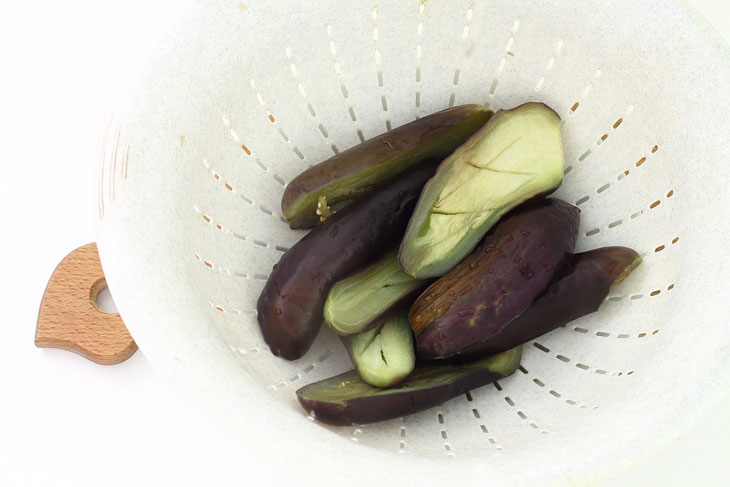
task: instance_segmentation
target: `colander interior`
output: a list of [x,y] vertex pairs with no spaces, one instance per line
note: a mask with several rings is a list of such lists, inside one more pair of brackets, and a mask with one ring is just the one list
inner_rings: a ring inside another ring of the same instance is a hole
[[[280,444],[292,445],[277,453],[291,466],[332,462],[355,465],[364,458],[395,466],[406,456],[430,482],[473,474],[544,484],[602,476],[656,450],[718,399],[728,380],[727,278],[721,258],[725,253],[729,103],[724,89],[730,76],[726,45],[685,5],[673,1],[610,4],[603,2],[464,1],[328,2],[201,2],[188,9],[164,37],[156,54],[123,95],[107,128],[99,180],[99,245],[107,278],[124,319],[144,353],[165,373],[222,417],[230,430],[271,449]],[[280,199],[287,182],[304,169],[381,132],[447,107],[468,102],[506,109],[530,100],[544,101],[562,117],[566,164],[564,184],[555,195],[582,209],[578,251],[614,244],[634,247],[645,262],[607,298],[600,312],[576,321],[526,345],[521,368],[513,376],[416,415],[372,425],[337,428],[314,424],[296,402],[295,389],[352,368],[341,343],[325,326],[307,356],[291,363],[271,355],[257,326],[256,300],[273,265],[304,233],[291,231],[280,213]]]

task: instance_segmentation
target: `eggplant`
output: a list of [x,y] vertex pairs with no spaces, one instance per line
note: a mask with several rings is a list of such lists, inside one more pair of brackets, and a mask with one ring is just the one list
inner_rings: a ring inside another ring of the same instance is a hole
[[542,199],[519,207],[494,226],[474,252],[450,272],[430,286],[414,303],[410,311],[410,322],[416,336],[418,358],[433,359],[447,357],[471,345],[483,341],[501,330],[505,325],[525,311],[549,286],[561,273],[570,261],[576,242],[580,212],[578,208],[558,199]]
[[335,333],[344,336],[352,335],[364,332],[386,314],[395,309],[405,306],[409,306],[430,282],[414,279],[401,270],[397,260],[397,248],[380,259],[349,277],[336,283],[330,291],[324,306],[324,320]]
[[320,221],[320,214],[324,218],[331,209],[337,210],[368,193],[414,165],[430,159],[443,159],[452,152],[488,120],[493,113],[478,105],[463,105],[444,110],[416,120],[368,140],[306,170],[289,183],[284,192],[281,205],[282,212],[292,228],[311,228]]
[[521,355],[521,346],[492,357],[461,365],[429,365],[416,367],[407,380],[399,386],[386,389],[373,387],[362,380],[355,370],[305,386],[297,391],[297,398],[304,409],[317,420],[328,424],[337,425],[366,424],[396,418],[421,411],[441,404],[448,400],[481,386],[501,379],[510,375],[519,367]]
[[323,306],[332,285],[380,255],[400,239],[425,181],[434,173],[436,162],[422,164],[339,212],[305,236],[283,255],[272,271],[257,302],[258,320],[264,339],[274,354],[293,361],[303,356],[312,344],[323,321]]
[[563,277],[551,284],[547,291],[541,296],[522,314],[508,323],[503,329],[482,342],[470,346],[458,352],[453,358],[456,362],[467,362],[495,354],[527,342],[569,322],[597,311],[607,296],[612,286],[621,282],[643,261],[636,251],[625,247],[605,247],[577,254],[573,258],[568,269]]
[[345,344],[354,366],[362,379],[369,384],[376,387],[392,387],[404,381],[413,370],[415,365],[415,349],[407,309],[403,309],[384,318],[373,328],[361,334],[343,338]]
[[537,196],[546,196],[560,186],[563,177],[564,161],[559,116],[543,103],[528,103],[509,110],[499,110],[489,121],[442,163],[434,177],[426,184],[400,248],[399,260],[404,270],[415,278],[422,279],[444,275],[471,252],[489,229],[509,210]]

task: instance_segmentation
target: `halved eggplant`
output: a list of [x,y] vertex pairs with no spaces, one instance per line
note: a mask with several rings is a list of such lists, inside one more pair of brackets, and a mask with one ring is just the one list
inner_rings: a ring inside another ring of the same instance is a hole
[[392,310],[404,306],[409,306],[430,282],[413,279],[403,271],[397,262],[397,249],[390,252],[380,259],[349,277],[336,283],[331,290],[324,307],[324,318],[326,322],[335,333],[345,336],[361,333],[369,328],[380,318]]
[[366,424],[395,418],[421,411],[440,404],[468,391],[511,375],[519,367],[522,348],[518,347],[498,355],[463,365],[427,365],[416,367],[407,380],[399,386],[386,389],[376,388],[363,381],[355,370],[305,386],[297,391],[297,398],[304,409],[318,421],[335,425]]
[[369,384],[376,387],[392,387],[404,381],[413,370],[415,365],[415,348],[411,329],[407,309],[392,314],[383,319],[373,328],[361,334],[343,338],[353,363],[360,377]]
[[559,116],[546,105],[539,103],[528,103],[509,110],[500,110],[479,130],[442,163],[434,176],[425,186],[400,247],[399,260],[404,270],[413,277],[420,279],[444,275],[471,252],[484,235],[506,212],[520,204],[539,195],[546,195],[558,188],[562,181],[564,161]]
[[368,140],[306,170],[289,183],[282,198],[282,212],[293,228],[308,228],[316,225],[331,208],[337,210],[368,193],[414,165],[430,159],[443,159],[452,152],[489,119],[493,113],[484,109],[481,105],[463,105],[444,110],[416,120]]

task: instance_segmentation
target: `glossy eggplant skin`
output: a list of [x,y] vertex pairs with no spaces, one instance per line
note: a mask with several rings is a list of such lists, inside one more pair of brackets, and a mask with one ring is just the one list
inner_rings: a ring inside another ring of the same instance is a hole
[[301,358],[311,346],[323,321],[323,306],[332,285],[380,255],[395,244],[402,236],[423,185],[435,171],[438,161],[422,164],[334,215],[309,233],[284,254],[269,276],[257,303],[258,319],[264,339],[274,354],[289,360]]
[[320,196],[324,197],[328,206],[338,209],[370,192],[409,168],[429,159],[443,159],[451,153],[488,120],[493,113],[484,109],[481,105],[463,105],[444,110],[421,118],[368,140],[304,171],[288,184],[282,198],[282,212],[292,228],[311,228],[320,221],[316,211]]
[[507,324],[502,330],[484,341],[465,348],[452,357],[455,362],[467,362],[498,353],[534,339],[573,320],[597,311],[613,286],[627,277],[629,273],[641,263],[641,257],[632,249],[624,247],[605,247],[577,254],[573,258],[564,276],[553,283],[527,310]]
[[442,364],[417,366],[405,382],[396,387],[385,389],[373,387],[362,380],[355,370],[305,386],[297,391],[297,398],[304,409],[317,420],[328,424],[344,426],[354,424],[366,424],[400,417],[433,407],[473,389],[509,376],[519,367],[522,349],[518,347],[504,353],[467,364],[458,365]]
[[508,323],[521,314],[540,296],[568,265],[574,249],[578,230],[580,211],[576,207],[557,199],[550,198],[531,202],[512,211],[493,227],[472,254],[432,285],[416,301],[410,309],[410,321],[416,337],[419,358],[432,359],[447,357],[469,346],[482,341],[498,332]]

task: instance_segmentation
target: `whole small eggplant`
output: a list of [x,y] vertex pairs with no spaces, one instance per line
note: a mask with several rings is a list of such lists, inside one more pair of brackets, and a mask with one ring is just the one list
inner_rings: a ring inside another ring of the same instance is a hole
[[481,342],[465,348],[452,357],[455,361],[466,362],[498,353],[538,337],[573,320],[597,311],[609,292],[612,286],[621,282],[641,263],[641,257],[632,249],[624,247],[605,247],[582,253],[576,254],[564,276],[552,284],[527,310],[507,324],[502,330]]
[[416,337],[418,356],[425,359],[443,358],[481,341],[500,331],[504,326],[527,309],[561,273],[568,264],[576,242],[580,211],[576,207],[557,199],[544,199],[531,202],[514,210],[492,228],[483,241],[470,256],[433,284],[416,301],[410,309],[410,321]]
[[451,153],[488,120],[493,113],[478,105],[463,105],[443,110],[421,118],[370,139],[304,171],[288,184],[282,199],[282,212],[293,228],[310,228],[321,220],[316,212],[319,204],[338,209],[370,192],[411,167],[431,159],[443,159]]
[[422,164],[342,210],[314,229],[284,254],[269,276],[257,303],[258,319],[264,339],[275,355],[291,360],[301,358],[312,344],[323,321],[323,306],[332,285],[372,260],[394,245],[402,236],[423,185],[434,172],[438,161]]
[[494,382],[510,375],[520,366],[522,346],[491,357],[461,365],[440,364],[417,366],[406,381],[395,387],[386,389],[374,387],[362,380],[354,370],[334,377],[307,385],[297,391],[297,398],[304,409],[317,420],[327,424],[338,425],[364,424],[387,420],[418,412],[443,403],[448,400],[481,386]]

